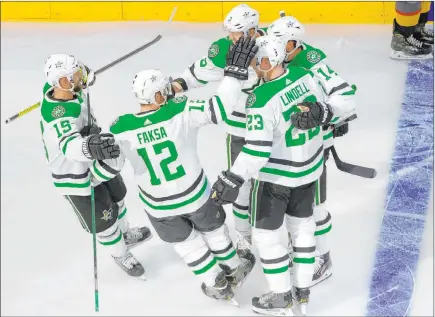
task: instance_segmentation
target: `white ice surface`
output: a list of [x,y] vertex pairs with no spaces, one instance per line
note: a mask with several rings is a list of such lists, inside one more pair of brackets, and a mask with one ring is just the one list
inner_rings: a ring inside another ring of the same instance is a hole
[[[175,23],[169,28],[162,23],[35,24],[1,23],[1,229],[1,315],[93,315],[93,268],[91,236],[84,232],[67,202],[55,192],[45,160],[38,122],[38,110],[28,114],[7,126],[3,123],[6,118],[38,101],[44,82],[43,65],[48,54],[64,52],[73,54],[95,70],[148,41],[162,31],[164,36],[159,43],[101,75],[92,89],[92,104],[100,124],[106,129],[117,115],[138,110],[131,92],[131,82],[135,73],[145,68],[159,68],[176,78],[186,66],[206,53],[212,41],[224,35],[220,24],[197,24]],[[390,60],[388,56],[391,33],[391,26],[337,26],[307,25],[307,43],[323,49],[327,54],[334,69],[351,83],[357,85],[358,120],[351,123],[349,134],[335,143],[342,160],[376,168],[379,175],[372,181],[339,172],[330,158],[328,173],[328,205],[333,218],[331,238],[334,273],[330,279],[312,289],[310,315],[364,315],[372,264],[382,216],[389,170],[407,67],[405,63]],[[155,234],[153,239],[132,250],[146,268],[148,281],[142,282],[125,275],[102,248],[98,248],[98,266],[101,315],[252,315],[251,298],[267,291],[266,282],[259,264],[237,296],[240,308],[206,298],[200,290],[200,283],[169,245],[162,242]],[[225,135],[221,127],[211,126],[201,129],[199,139],[200,159],[210,180],[214,181],[218,172],[226,168]],[[127,198],[130,222],[135,225],[151,225],[142,211],[130,169],[122,172],[129,190]],[[193,91],[190,96],[207,99],[214,91],[216,84],[204,89]],[[423,300],[418,306],[428,312],[433,304]],[[233,228],[232,213],[228,212],[227,223]],[[424,246],[434,248],[431,241]]]

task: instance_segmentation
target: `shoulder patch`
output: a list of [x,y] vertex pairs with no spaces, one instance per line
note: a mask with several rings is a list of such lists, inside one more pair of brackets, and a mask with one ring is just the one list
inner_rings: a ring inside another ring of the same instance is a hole
[[51,113],[51,114],[54,118],[58,118],[62,117],[65,113],[66,112],[65,107],[59,105],[59,106],[54,107]]
[[181,103],[187,100],[187,96],[178,96],[180,97],[175,97],[171,99],[172,102],[177,103]]
[[209,49],[208,52],[208,57],[211,58],[216,57],[218,55],[219,51],[219,46],[216,44],[212,44]]
[[319,62],[321,58],[321,56],[317,51],[311,50],[313,51],[308,51],[306,57],[307,55],[307,60],[311,63],[315,64]]
[[250,107],[255,103],[256,99],[256,95],[254,93],[250,93],[246,101],[246,107]]

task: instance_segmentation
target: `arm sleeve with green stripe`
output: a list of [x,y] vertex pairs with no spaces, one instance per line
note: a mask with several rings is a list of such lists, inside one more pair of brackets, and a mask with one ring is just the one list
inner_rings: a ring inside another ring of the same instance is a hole
[[184,79],[189,90],[195,88],[203,87],[209,82],[216,82],[222,80],[224,75],[224,69],[216,66],[210,58],[206,57],[195,62],[186,69],[185,70],[180,77]]
[[125,163],[125,155],[123,149],[126,146],[124,141],[117,140],[116,142],[120,145],[120,149],[121,149],[119,157],[114,159],[100,160],[94,160],[91,164],[90,169],[95,178],[100,181],[103,182],[107,181],[113,178],[120,173]]
[[326,96],[326,101],[332,108],[334,115],[334,122],[338,122],[348,117],[354,113],[356,108],[355,97],[355,90],[340,76],[330,67],[326,64],[324,59],[311,67],[311,71],[313,72],[315,81],[321,86]]
[[241,91],[242,85],[241,81],[231,77],[224,77],[217,89],[215,96],[206,101],[201,101],[189,100],[187,106],[189,124],[198,127],[207,124],[217,124],[227,120],[228,114],[232,112],[234,107],[237,105],[239,95]]
[[263,107],[259,108],[246,108],[247,112],[247,122],[245,139],[246,144],[242,149],[231,169],[232,172],[240,176],[245,180],[252,178],[267,162],[271,154],[273,142],[273,136],[275,124],[276,122],[272,106],[271,104],[267,104]]

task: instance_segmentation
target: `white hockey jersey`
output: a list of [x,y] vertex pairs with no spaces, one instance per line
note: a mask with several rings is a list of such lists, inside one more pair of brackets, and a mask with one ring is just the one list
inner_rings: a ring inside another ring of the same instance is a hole
[[[348,112],[339,117],[335,117],[331,122],[332,124],[336,124],[344,120],[355,113],[356,104],[355,101],[355,90],[340,76],[327,64],[327,58],[324,52],[305,43],[302,46],[303,50],[296,55],[287,65],[295,67],[300,67],[311,70],[314,76],[315,81],[319,83],[330,105],[337,108],[344,108],[348,110]],[[323,135],[325,148],[330,148],[333,144],[333,130],[331,126],[327,129],[322,131]]]
[[52,97],[53,89],[47,82],[43,90],[44,95],[41,101],[41,115],[40,126],[46,157],[52,176],[55,188],[63,195],[74,195],[83,196],[90,195],[91,183],[91,179],[89,167],[93,161],[84,156],[82,149],[82,143],[83,139],[80,134],[80,130],[88,123],[88,117],[87,106],[83,92],[76,95],[74,99],[69,101],[57,100]]
[[96,178],[102,181],[112,178],[121,171],[126,158],[130,161],[134,171],[136,184],[138,185],[140,199],[143,203],[144,209],[153,216],[158,218],[190,213],[199,209],[209,198],[211,187],[197,156],[197,136],[199,128],[204,125],[212,123],[216,124],[227,119],[227,113],[231,112],[241,88],[241,83],[233,78],[225,77],[217,91],[217,95],[208,100],[189,100],[186,96],[173,98],[156,111],[134,114],[126,114],[115,120],[110,129],[121,148],[121,156],[117,159],[98,161],[91,168]]
[[[214,82],[221,81],[224,77],[224,69],[226,65],[226,57],[232,42],[227,36],[214,42],[209,48],[207,56],[195,62],[185,70],[181,76],[185,81],[188,89],[202,87],[209,82]],[[248,67],[248,80],[242,83],[242,88],[237,97],[237,103],[232,112],[227,117],[225,121],[225,127],[227,133],[241,137],[245,136],[246,122],[245,105],[248,96],[255,87],[259,86],[262,80],[257,75],[253,67]],[[259,29],[258,32],[261,36],[265,34],[265,29]]]
[[[323,170],[324,160],[323,151],[324,147],[321,126],[305,131],[299,130],[292,125],[290,120],[292,113],[300,110],[296,106],[304,101],[314,102],[324,100],[324,96],[311,71],[298,67],[288,67],[283,75],[256,88],[247,100],[247,127],[245,139],[246,143],[231,169],[232,172],[247,180],[252,178],[289,187],[295,187],[310,183],[319,178]],[[337,118],[348,112],[347,105],[335,106],[331,108]],[[329,98],[325,101],[329,103]]]

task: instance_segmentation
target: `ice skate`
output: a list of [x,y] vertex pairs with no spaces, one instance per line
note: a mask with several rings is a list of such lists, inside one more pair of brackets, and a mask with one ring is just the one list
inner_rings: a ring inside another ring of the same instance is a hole
[[426,28],[425,25],[426,24],[418,24],[416,27],[416,32],[420,33],[421,37],[421,41],[427,44],[432,45],[434,44],[434,33],[433,29]]
[[292,307],[292,298],[291,291],[287,291],[289,292],[281,293],[270,292],[257,297],[252,298],[252,308],[254,312],[265,315],[282,316],[293,316]]
[[123,234],[126,245],[128,249],[134,248],[136,246],[152,238],[152,234],[149,228],[144,226],[145,227],[136,227],[130,228],[124,233]]
[[239,306],[237,302],[234,298],[234,293],[229,282],[227,280],[224,271],[220,272],[215,280],[215,284],[212,286],[207,286],[202,282],[201,288],[204,294],[209,297],[219,300],[225,300],[236,306]]
[[321,282],[326,279],[332,275],[332,263],[330,259],[329,252],[328,253],[316,257],[315,271],[314,272],[313,277],[313,281],[311,286],[313,286]]
[[237,238],[236,249],[237,253],[240,258],[248,258],[248,260],[252,260],[253,267],[255,264],[255,256],[254,258],[251,251],[252,245],[252,239],[251,234],[243,234],[240,232],[236,231]]
[[125,255],[120,257],[113,257],[116,263],[129,275],[133,277],[137,277],[143,280],[145,280],[145,270],[141,263],[138,261],[130,251],[127,251]]
[[255,262],[255,256],[249,251],[245,256],[245,258],[240,258],[241,264],[236,268],[231,270],[227,266],[223,265],[221,266],[224,272],[225,272],[226,278],[230,284],[234,292],[235,291],[242,286],[245,281],[252,270]]
[[295,315],[300,316],[306,316],[307,314],[307,307],[309,300],[310,291],[309,288],[301,288],[295,287],[294,286],[292,295],[295,303],[294,308],[293,306]]
[[407,37],[398,32],[397,28],[398,28],[396,21],[394,21],[394,28],[392,40],[391,45],[392,51],[390,55],[392,59],[408,60],[421,59],[426,59],[433,58],[433,51],[432,46],[423,42],[421,33],[415,32]]

